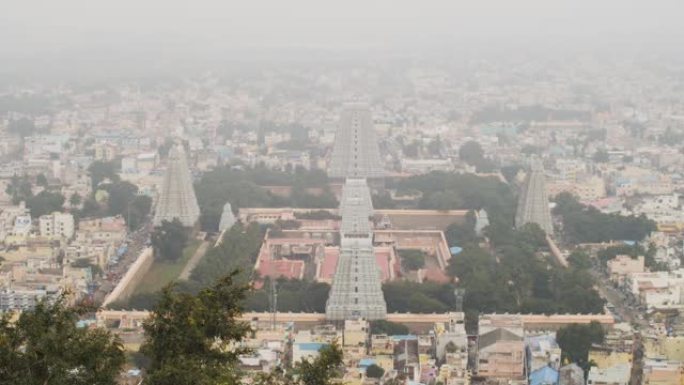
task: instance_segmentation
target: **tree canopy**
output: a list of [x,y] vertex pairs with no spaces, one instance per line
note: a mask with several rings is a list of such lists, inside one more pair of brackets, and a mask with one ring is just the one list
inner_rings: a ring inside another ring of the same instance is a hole
[[27,175],[20,176],[14,175],[10,180],[10,182],[7,186],[5,191],[11,198],[13,204],[18,204],[22,201],[27,201],[32,195],[32,185],[30,180]]
[[123,347],[119,339],[103,329],[78,327],[77,322],[82,315],[95,309],[85,306],[66,307],[65,297],[60,297],[53,303],[41,302],[32,310],[22,312],[15,323],[10,320],[12,313],[5,313],[0,319],[0,383],[19,385],[67,384],[82,385],[116,385],[117,377],[125,361]]
[[[322,282],[313,282],[308,280],[286,279],[281,278],[276,281],[276,286],[278,297],[277,305],[279,311],[288,312],[313,312],[324,313],[330,289],[330,285]],[[263,288],[249,293],[245,302],[245,309],[252,311],[269,311],[269,296],[271,288],[271,281],[269,277],[265,277],[263,284]]]
[[[230,385],[243,383],[246,375],[239,368],[238,357],[249,352],[238,344],[251,330],[248,324],[238,320],[249,289],[238,271],[233,271],[213,284],[200,290],[195,294],[180,291],[171,285],[163,289],[149,319],[143,324],[146,338],[140,350],[147,362],[147,375],[144,383],[148,385],[206,385],[223,384]],[[342,351],[336,342],[322,348],[315,359],[303,360],[286,372],[279,367],[268,373],[260,373],[250,379],[251,383],[262,385],[271,384],[294,385],[329,385],[341,375]]]
[[409,333],[409,329],[405,325],[385,320],[373,320],[370,323],[371,334],[376,334],[399,335],[405,335]]
[[492,161],[489,158],[485,157],[484,151],[479,143],[475,141],[468,141],[459,148],[459,158],[466,163],[475,167],[478,172],[491,172],[496,168]]
[[150,362],[144,382],[149,385],[166,385],[179,384],[190,385],[239,384],[239,374],[237,368],[238,356],[246,351],[241,348],[236,348],[234,344],[240,341],[250,330],[249,325],[238,320],[241,310],[241,304],[248,290],[248,286],[234,283],[235,273],[231,273],[208,288],[200,290],[196,295],[175,291],[171,285],[162,290],[160,299],[143,327],[147,338],[140,349]]
[[381,367],[375,364],[372,364],[366,368],[366,376],[370,378],[378,378],[376,379],[382,378],[385,372],[385,370]]
[[91,163],[88,169],[91,179],[91,187],[93,192],[96,191],[98,185],[102,182],[108,179],[113,182],[119,181],[119,176],[117,172],[117,166],[114,161],[107,162],[98,160]]
[[593,207],[583,205],[572,195],[568,193],[561,193],[555,198],[556,206],[553,214],[560,216],[562,223],[562,233],[565,240],[571,243],[597,243],[615,240],[626,240],[641,241],[652,232],[656,230],[656,224],[644,215],[636,216],[624,216],[617,214],[605,214]]
[[572,324],[558,330],[556,336],[557,341],[562,351],[562,360],[573,362],[587,371],[589,370],[588,353],[592,344],[599,344],[603,342],[605,333],[601,325],[597,321],[592,321],[589,325]]
[[28,198],[25,205],[31,210],[31,215],[35,218],[39,217],[43,215],[50,214],[56,211],[61,211],[65,200],[64,196],[59,193],[45,190],[36,195]]
[[[336,208],[338,203],[334,195],[328,187],[327,175],[321,170],[306,170],[300,167],[291,172],[276,171],[263,167],[240,169],[227,166],[217,168],[204,174],[199,182],[194,185],[201,211],[200,224],[205,231],[216,231],[225,203],[230,202],[234,210],[244,207],[293,207],[316,208]],[[284,197],[272,194],[263,186],[292,186],[292,191],[289,197]],[[315,195],[307,192],[307,188],[320,188],[322,192]]]
[[406,281],[394,281],[383,283],[382,288],[387,307],[388,312],[436,313],[449,311],[454,309],[456,302],[456,298],[454,294],[454,286],[450,284],[441,284],[429,281],[421,283]]
[[[563,268],[547,258],[541,258],[540,253],[545,244],[543,231],[536,225],[527,225],[519,230],[492,228],[488,229],[491,242],[495,247],[494,253],[475,244],[466,244],[462,252],[452,257],[448,267],[448,274],[459,278],[459,287],[465,289],[464,311],[471,312],[576,313],[599,313],[603,311],[603,301],[593,287],[593,280],[586,267]],[[495,234],[496,231],[503,231],[503,234]]]
[[164,220],[161,225],[155,228],[151,236],[151,241],[154,251],[155,258],[162,260],[175,261],[181,258],[185,247],[188,241],[188,231],[178,219],[175,219],[171,222]]
[[317,357],[313,359],[306,359],[296,364],[292,371],[286,373],[279,368],[269,373],[258,374],[254,380],[254,385],[331,385],[335,383],[337,378],[341,377],[343,360],[343,352],[337,342],[335,342],[321,348]]
[[102,215],[114,216],[121,215],[126,221],[127,227],[131,230],[136,230],[143,224],[152,207],[152,199],[144,195],[138,195],[138,187],[130,182],[124,181],[118,181],[101,185],[100,188],[108,192],[108,196],[106,210]]
[[490,223],[494,225],[498,223],[512,228],[517,201],[509,185],[494,177],[484,177],[472,174],[463,174],[452,172],[433,171],[427,174],[413,176],[397,181],[388,181],[388,187],[396,189],[398,194],[404,192],[421,193],[421,197],[415,208],[424,209],[456,209],[477,210],[484,208],[488,212]]
[[414,271],[423,268],[425,265],[425,253],[418,249],[408,249],[404,250],[399,250],[399,255],[401,260],[401,264],[403,269],[409,271]]

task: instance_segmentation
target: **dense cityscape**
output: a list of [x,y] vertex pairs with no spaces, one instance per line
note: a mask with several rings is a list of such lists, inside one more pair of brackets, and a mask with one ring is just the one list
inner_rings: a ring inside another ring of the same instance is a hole
[[229,384],[620,385],[684,383],[684,173],[684,66],[678,57],[589,51],[543,56],[532,50],[510,54],[448,52],[428,53],[376,53],[361,61],[353,53],[317,54],[305,60],[255,61],[223,68],[195,68],[168,75],[70,79],[13,77],[0,70],[0,384]]

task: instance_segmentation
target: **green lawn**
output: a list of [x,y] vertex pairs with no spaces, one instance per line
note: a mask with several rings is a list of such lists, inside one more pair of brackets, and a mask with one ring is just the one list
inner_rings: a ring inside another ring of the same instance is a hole
[[171,281],[176,280],[189,260],[201,243],[199,240],[191,239],[184,250],[182,258],[177,261],[172,263],[155,260],[150,269],[138,286],[135,291],[137,293],[149,293],[158,291]]

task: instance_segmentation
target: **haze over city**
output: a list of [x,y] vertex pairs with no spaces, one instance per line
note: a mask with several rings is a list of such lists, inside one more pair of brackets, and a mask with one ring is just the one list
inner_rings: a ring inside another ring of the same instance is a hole
[[684,383],[684,173],[684,4],[673,0],[364,1],[72,0],[48,1],[6,1],[0,18],[0,384],[205,385],[224,384],[357,385],[623,385]]

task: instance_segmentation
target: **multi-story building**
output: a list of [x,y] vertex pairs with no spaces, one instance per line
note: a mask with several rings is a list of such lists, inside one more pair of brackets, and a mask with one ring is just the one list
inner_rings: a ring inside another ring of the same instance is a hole
[[492,315],[480,319],[479,326],[477,368],[478,376],[493,379],[505,379],[513,381],[526,380],[525,371],[525,348],[523,326],[520,316]]
[[75,229],[74,218],[72,214],[66,213],[55,212],[48,215],[44,215],[39,218],[39,227],[40,235],[49,238],[58,238],[71,239],[74,235]]
[[611,281],[622,285],[626,276],[633,273],[642,273],[645,271],[644,256],[639,256],[635,258],[628,255],[619,255],[607,262],[607,268]]

